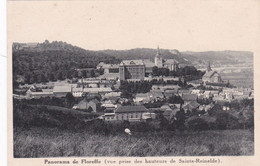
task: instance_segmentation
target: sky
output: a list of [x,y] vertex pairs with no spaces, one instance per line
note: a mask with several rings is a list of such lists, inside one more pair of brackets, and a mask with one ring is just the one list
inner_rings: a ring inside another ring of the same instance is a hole
[[29,1],[8,1],[8,35],[9,41],[16,42],[42,42],[46,39],[50,41],[63,41],[90,50],[117,49],[146,48],[156,48],[158,44],[161,48],[172,49],[177,49],[181,51],[236,50],[245,50],[250,51],[256,48],[256,42],[259,38],[260,20],[260,5],[259,1],[251,0],[246,1],[240,0],[225,0],[215,1],[211,0],[207,1],[203,0],[161,1],[150,0],[132,1],[98,1],[94,2],[90,1],[47,1],[43,2]]

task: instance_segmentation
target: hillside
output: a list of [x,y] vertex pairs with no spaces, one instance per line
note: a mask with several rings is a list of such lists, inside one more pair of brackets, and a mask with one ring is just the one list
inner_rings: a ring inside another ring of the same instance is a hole
[[13,73],[14,85],[16,82],[27,83],[46,82],[48,81],[63,80],[67,78],[76,78],[81,77],[76,69],[91,68],[95,68],[98,63],[102,61],[106,63],[118,63],[121,61],[114,57],[101,52],[85,50],[81,48],[68,44],[64,42],[56,42],[49,43],[47,40],[43,43],[30,44],[16,43],[13,44],[13,50],[12,54],[13,58]]
[[[149,59],[153,61],[154,61],[154,58],[157,52],[157,49],[143,48],[135,48],[137,49],[123,50],[106,50],[98,51],[109,55],[110,55],[123,60],[124,59]],[[163,58],[168,59],[174,59],[181,63],[190,64],[190,62],[186,61],[178,50],[173,51],[165,49],[160,49],[161,54]]]
[[195,65],[205,65],[209,62],[214,65],[220,66],[223,65],[234,65],[244,63],[253,63],[253,52],[245,51],[231,51],[227,50],[229,51],[216,51],[196,52],[190,52],[192,51],[181,52],[182,56]]

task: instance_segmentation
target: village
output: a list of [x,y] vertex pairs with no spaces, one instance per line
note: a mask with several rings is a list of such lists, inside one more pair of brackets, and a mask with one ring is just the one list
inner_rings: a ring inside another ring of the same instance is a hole
[[[254,91],[250,88],[240,88],[230,86],[227,80],[222,80],[219,73],[211,69],[210,62],[208,65],[205,73],[201,79],[197,80],[187,81],[181,76],[153,76],[153,72],[154,68],[161,69],[165,68],[171,71],[177,71],[182,64],[178,63],[175,59],[163,59],[161,55],[159,46],[153,62],[149,59],[137,60],[124,60],[119,64],[107,64],[100,62],[95,68],[104,70],[103,74],[97,77],[83,78],[76,80],[67,80],[44,83],[37,83],[30,85],[19,85],[19,89],[26,90],[25,95],[18,95],[14,94],[14,98],[29,100],[50,97],[63,98],[71,94],[75,99],[80,99],[78,103],[72,106],[72,109],[95,113],[99,113],[99,119],[106,121],[127,121],[131,122],[138,121],[148,121],[157,119],[159,114],[163,116],[166,120],[171,121],[175,119],[177,112],[183,110],[185,114],[190,113],[194,113],[198,116],[207,115],[207,112],[217,103],[227,103],[235,100],[250,99],[254,98]],[[144,82],[151,82],[149,91],[144,93],[133,93],[130,97],[123,94],[123,83],[141,84]],[[229,107],[223,104],[222,110],[229,111]]]

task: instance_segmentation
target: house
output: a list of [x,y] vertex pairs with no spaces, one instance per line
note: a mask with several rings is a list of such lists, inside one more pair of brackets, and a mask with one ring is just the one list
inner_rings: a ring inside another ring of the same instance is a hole
[[224,96],[220,96],[216,97],[212,97],[214,98],[212,100],[216,102],[225,102],[226,100]]
[[200,104],[195,101],[191,101],[191,102],[184,104],[184,106],[182,107],[185,112],[189,111],[187,110],[191,111],[195,110],[199,108]]
[[122,92],[111,92],[104,94],[104,97],[103,98],[118,97],[120,97]]
[[190,90],[186,89],[180,89],[179,91],[178,89],[178,93],[181,97],[183,94],[190,94],[191,93]]
[[124,106],[118,107],[115,111],[115,116],[114,118],[118,120],[130,120],[128,121],[135,120],[139,121],[141,120],[145,120],[150,118],[152,117],[146,116],[150,114],[152,115],[152,113],[148,112],[150,111],[143,106],[141,105],[139,106]]
[[143,59],[143,62],[145,66],[145,73],[147,74],[151,74],[152,72],[153,67],[155,66],[154,62],[153,62],[149,59]]
[[51,91],[33,91],[29,89],[26,93],[26,97],[27,96],[31,98],[35,98],[48,97],[53,97],[53,92]]
[[110,100],[107,100],[105,101],[101,104],[102,107],[109,108],[115,108],[118,106]]
[[164,94],[165,98],[169,98],[175,95],[178,95],[178,90],[173,90],[167,89],[169,90],[165,90]]
[[164,97],[163,93],[159,92],[149,92],[150,101],[159,101],[163,99]]
[[193,101],[197,101],[197,95],[195,94],[184,94],[180,97],[183,99],[184,103]]
[[98,88],[99,86],[99,84],[97,83],[91,83],[87,84],[87,87],[90,88]]
[[77,104],[73,106],[73,109],[86,110],[90,110],[90,108],[93,112],[97,112],[97,111],[100,107],[100,103],[99,101],[95,99],[88,101],[85,99],[83,100],[82,100]]
[[160,92],[149,92],[147,93],[138,93],[135,95],[134,102],[139,103],[147,103],[151,102],[158,101],[164,98],[164,95]]
[[79,88],[72,88],[72,95],[75,97],[82,97],[83,95],[83,88],[81,87]]
[[109,87],[105,88],[84,88],[83,91],[85,93],[98,93],[103,94],[107,93],[112,92],[112,89]]
[[137,93],[135,96],[134,100],[133,98],[134,102],[138,103],[143,102],[141,103],[146,103],[150,102],[150,98],[149,93]]
[[120,97],[110,97],[106,100],[110,100],[112,102],[110,103],[116,104],[118,101]]
[[208,91],[206,90],[203,95],[204,95],[204,98],[208,98],[212,97],[211,91]]
[[102,69],[105,64],[104,62],[100,62],[96,67],[98,69]]
[[118,80],[120,75],[118,74],[120,73],[104,73],[104,74],[99,76],[98,78],[102,79],[111,80]]
[[101,67],[105,70],[104,71],[105,74],[110,73],[119,73],[119,64],[105,64]]
[[67,94],[72,92],[72,90],[71,86],[64,85],[66,86],[54,86],[53,91],[54,96],[57,97],[65,97]]
[[195,94],[199,95],[203,93],[205,91],[198,89],[192,89],[191,92],[191,94]]
[[95,99],[100,100],[101,99],[101,95],[98,93],[86,93],[88,94],[83,93],[83,97],[84,95],[88,101],[89,100]]
[[200,105],[198,109],[199,111],[203,111],[204,110],[206,112],[210,110],[212,107],[213,109],[214,104],[212,103],[211,103],[207,105]]
[[164,105],[160,107],[160,110],[164,111],[163,112],[163,116],[169,121],[174,117],[175,117],[178,111],[180,111],[180,108],[176,107],[178,106],[167,104],[168,103],[164,104]]
[[161,110],[166,111],[172,111],[172,108],[168,105],[170,104],[166,103],[160,107]]
[[121,104],[128,103],[129,101],[129,99],[125,98],[119,98],[119,100],[117,102]]

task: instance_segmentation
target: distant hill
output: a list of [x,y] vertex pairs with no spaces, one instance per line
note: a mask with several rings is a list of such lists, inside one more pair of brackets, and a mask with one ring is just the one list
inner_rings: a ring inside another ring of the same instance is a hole
[[182,56],[193,64],[195,65],[202,64],[200,65],[206,64],[209,62],[212,64],[219,65],[234,64],[232,65],[243,63],[253,63],[253,52],[245,51],[233,51],[227,50],[229,51],[215,51],[197,52],[190,52],[192,51],[181,52]]
[[[137,49],[123,50],[103,50],[99,52],[101,52],[110,55],[115,56],[115,57],[123,60],[126,59],[149,59],[154,62],[154,58],[157,52],[157,49],[143,48],[135,48]],[[160,52],[163,58],[168,59],[174,59],[181,63],[190,64],[190,62],[184,59],[180,52],[178,50],[174,50],[160,49]]]

